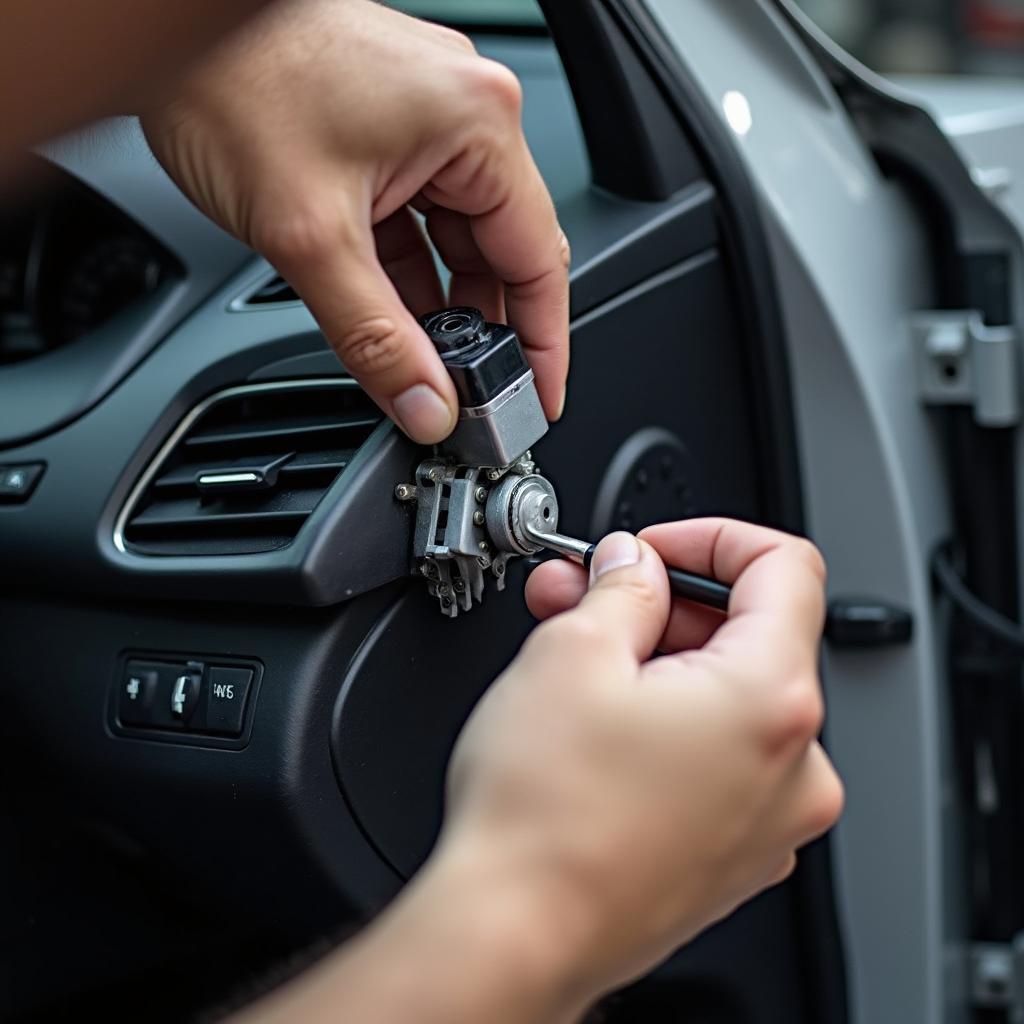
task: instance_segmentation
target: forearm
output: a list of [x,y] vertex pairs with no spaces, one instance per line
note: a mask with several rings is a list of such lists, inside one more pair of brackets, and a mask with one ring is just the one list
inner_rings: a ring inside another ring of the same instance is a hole
[[595,995],[573,953],[575,924],[570,913],[553,913],[553,894],[526,888],[520,880],[480,859],[445,856],[430,864],[388,911],[358,937],[305,975],[235,1019],[234,1024],[324,1024],[359,1020],[360,1024],[479,1024],[570,1024],[580,1019]]
[[262,7],[268,0],[175,0],[93,0],[89,3],[68,3],[64,0],[7,0],[2,6],[4,30],[0,39],[0,169],[21,149],[100,116],[126,112],[138,112],[191,63],[239,23]]

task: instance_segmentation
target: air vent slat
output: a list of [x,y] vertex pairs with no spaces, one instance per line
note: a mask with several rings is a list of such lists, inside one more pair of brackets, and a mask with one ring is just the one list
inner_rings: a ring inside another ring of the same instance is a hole
[[363,431],[379,422],[379,414],[377,417],[343,421],[314,421],[300,422],[284,427],[267,424],[255,424],[248,428],[231,431],[214,431],[189,437],[185,444],[190,447],[233,443],[246,443],[256,440],[262,441],[267,439],[298,436],[321,437],[326,434],[338,434],[348,431]]
[[190,499],[162,501],[147,509],[134,518],[133,523],[136,528],[204,524],[214,519],[226,522],[234,522],[303,519],[309,515],[322,495],[322,489],[262,493],[255,502],[245,497],[228,498],[207,502]]
[[246,386],[228,390],[202,404],[176,432],[155,464],[150,468],[119,523],[121,546],[136,553],[156,556],[246,554],[279,549],[290,542],[382,418],[375,405],[353,382],[340,378],[335,381],[295,382]]
[[[205,474],[222,471],[229,466],[246,467],[254,463],[270,463],[274,456],[269,454],[259,454],[235,460],[188,462],[158,476],[153,484],[154,488],[162,490],[194,488],[198,479]],[[330,472],[337,473],[346,467],[354,454],[354,449],[334,449],[294,454],[280,470],[280,475],[296,478],[302,475],[316,475]]]

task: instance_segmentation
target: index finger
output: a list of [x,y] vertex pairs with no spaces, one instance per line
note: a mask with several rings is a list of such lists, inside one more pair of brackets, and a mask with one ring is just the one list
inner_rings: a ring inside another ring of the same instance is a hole
[[505,201],[488,212],[470,219],[472,233],[482,254],[505,285],[506,310],[509,322],[516,328],[537,379],[538,391],[548,419],[556,419],[561,415],[569,366],[569,245],[557,219],[553,202],[524,141],[519,148],[519,165],[513,168],[514,184]]
[[640,534],[667,563],[732,585],[728,620],[711,636],[705,652],[772,661],[777,668],[777,658],[815,659],[825,617],[825,566],[820,554],[810,542],[775,530],[726,519],[705,519],[653,526]]
[[569,364],[569,244],[558,222],[553,202],[517,123],[496,142],[487,174],[467,174],[466,163],[479,162],[479,153],[465,153],[463,160],[447,165],[424,192],[429,199],[468,216],[471,234],[482,257],[504,285],[507,319],[517,332],[536,376],[539,395],[548,418],[557,420],[562,410]]

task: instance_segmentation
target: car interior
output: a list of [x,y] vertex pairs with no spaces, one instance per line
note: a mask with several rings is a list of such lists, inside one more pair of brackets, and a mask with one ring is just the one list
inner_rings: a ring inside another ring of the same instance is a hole
[[[423,864],[440,829],[446,761],[463,721],[533,627],[521,594],[530,559],[510,563],[508,584],[470,612],[448,619],[409,569],[414,513],[395,493],[425,456],[388,422],[337,361],[302,302],[272,266],[203,218],[175,189],[149,152],[136,119],[123,116],[55,141],[38,151],[30,188],[5,196],[0,212],[0,678],[5,779],[2,1020],[211,1020],[357,930]],[[566,413],[532,453],[558,491],[564,531],[583,538],[704,514],[732,516],[818,537],[808,518],[807,419],[793,396],[800,384],[791,316],[779,304],[780,247],[766,230],[755,186],[724,121],[644,3],[552,1],[540,4],[397,4],[468,31],[481,52],[512,67],[524,86],[524,129],[572,245],[572,367]],[[595,1011],[607,1024],[841,1024],[852,1017],[851,962],[844,908],[860,899],[838,874],[833,838],[802,851],[794,876],[739,910]],[[835,648],[836,679],[850,656]],[[856,835],[887,830],[882,817]]]

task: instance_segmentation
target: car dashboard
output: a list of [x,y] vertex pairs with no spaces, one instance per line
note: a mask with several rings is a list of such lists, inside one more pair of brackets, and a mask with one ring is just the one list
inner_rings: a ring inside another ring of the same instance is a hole
[[[515,566],[506,590],[457,620],[445,620],[410,570],[411,513],[393,494],[423,455],[384,420],[332,355],[310,314],[270,265],[210,224],[179,195],[149,153],[137,122],[123,117],[55,143],[40,154],[36,189],[0,208],[0,629],[5,773],[19,784],[8,810],[7,884],[14,889],[5,923],[8,1019],[45,1020],[102,1008],[107,1019],[177,1020],[227,997],[255,975],[354,926],[385,903],[425,859],[439,829],[446,757],[472,706],[532,628],[521,595],[527,564]],[[568,84],[549,38],[480,36],[480,50],[513,66],[524,83],[526,131],[573,247],[573,366],[568,412],[534,453],[560,489],[564,529],[582,537],[707,512],[780,523],[795,505],[769,455],[774,427],[734,241],[727,234],[721,185],[696,156],[680,189],[661,201],[627,199],[591,187],[587,154]],[[806,921],[826,908],[822,935],[832,935],[826,870],[813,867],[755,902],[609,1007],[607,1020],[664,1019],[682,1004],[703,1020],[757,1024],[805,1019]],[[237,489],[224,478],[271,474],[273,485]]]

